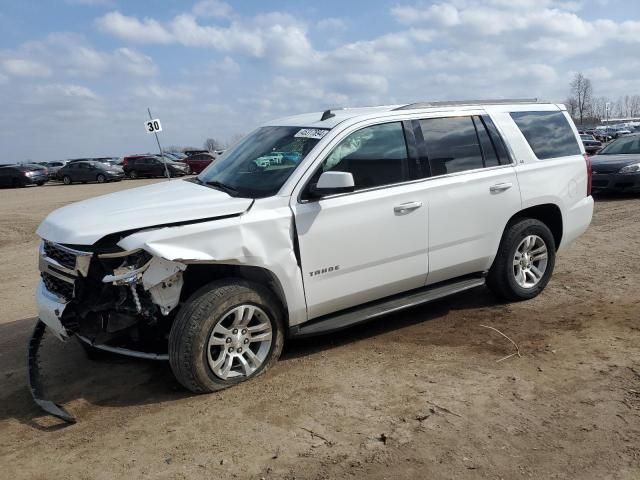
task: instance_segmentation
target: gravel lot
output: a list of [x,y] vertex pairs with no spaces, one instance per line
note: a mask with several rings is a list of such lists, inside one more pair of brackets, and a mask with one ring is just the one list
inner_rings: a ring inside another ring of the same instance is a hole
[[[289,344],[276,368],[261,378],[217,394],[197,396],[180,389],[167,364],[128,360],[88,361],[75,341],[62,344],[48,336],[43,351],[44,375],[52,396],[78,417],[80,423],[65,428],[33,407],[26,385],[26,346],[36,315],[33,292],[38,277],[35,228],[48,212],[70,202],[151,182],[144,180],[101,185],[50,186],[0,191],[0,462],[3,478],[22,479],[202,478],[329,479],[341,478],[640,479],[640,267],[640,197],[599,198],[592,227],[574,246],[559,256],[554,277],[544,294],[532,301],[508,305],[498,303],[484,287],[332,336]],[[522,356],[497,361],[514,350],[511,343],[483,325],[498,328],[518,343]]]

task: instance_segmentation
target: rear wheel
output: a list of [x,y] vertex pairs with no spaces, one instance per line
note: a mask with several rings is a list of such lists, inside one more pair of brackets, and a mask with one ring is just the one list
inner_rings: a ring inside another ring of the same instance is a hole
[[133,170],[132,169],[129,173],[129,177],[132,179],[136,179],[138,178],[138,174],[137,171]]
[[72,180],[70,176],[66,175],[64,176],[63,177],[63,183],[66,185],[70,185],[72,182]]
[[169,341],[169,356],[171,367],[178,381],[186,388],[197,393],[210,392],[223,389],[259,375],[272,366],[280,355],[284,341],[284,329],[280,304],[269,291],[262,286],[239,280],[215,281],[197,291],[185,304],[178,313],[171,330]]
[[487,278],[487,285],[497,295],[507,300],[514,301],[531,299],[538,295],[547,285],[552,274],[555,263],[556,246],[553,235],[545,224],[535,219],[522,219],[508,225],[502,238],[498,252]]
[[105,175],[102,174],[98,174],[96,178],[96,179],[98,183],[104,183],[106,182],[106,178]]

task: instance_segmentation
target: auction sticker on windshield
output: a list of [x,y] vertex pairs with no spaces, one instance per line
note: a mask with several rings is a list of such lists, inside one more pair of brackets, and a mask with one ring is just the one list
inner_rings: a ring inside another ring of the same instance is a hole
[[329,130],[325,129],[305,128],[297,132],[294,137],[298,138],[302,138],[321,139],[327,134]]

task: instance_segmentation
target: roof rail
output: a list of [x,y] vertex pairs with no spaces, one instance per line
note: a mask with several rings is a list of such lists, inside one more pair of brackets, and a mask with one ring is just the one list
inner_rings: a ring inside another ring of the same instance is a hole
[[425,108],[451,106],[462,106],[485,105],[514,104],[538,103],[538,98],[521,98],[519,99],[500,99],[478,100],[468,100],[446,101],[422,102],[418,102],[405,105],[396,108],[392,111],[418,109]]

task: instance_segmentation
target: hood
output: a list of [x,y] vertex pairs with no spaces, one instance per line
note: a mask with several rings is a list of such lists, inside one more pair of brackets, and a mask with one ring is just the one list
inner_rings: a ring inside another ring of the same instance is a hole
[[108,234],[131,230],[244,213],[252,205],[253,199],[232,197],[221,191],[184,180],[174,180],[136,188],[93,198],[66,206],[52,212],[38,227],[37,233],[41,238],[58,243],[77,245],[91,245]]
[[597,173],[614,173],[618,171],[623,167],[635,163],[640,163],[640,154],[630,154],[610,155],[604,154],[602,155],[596,155],[591,157],[593,171]]

